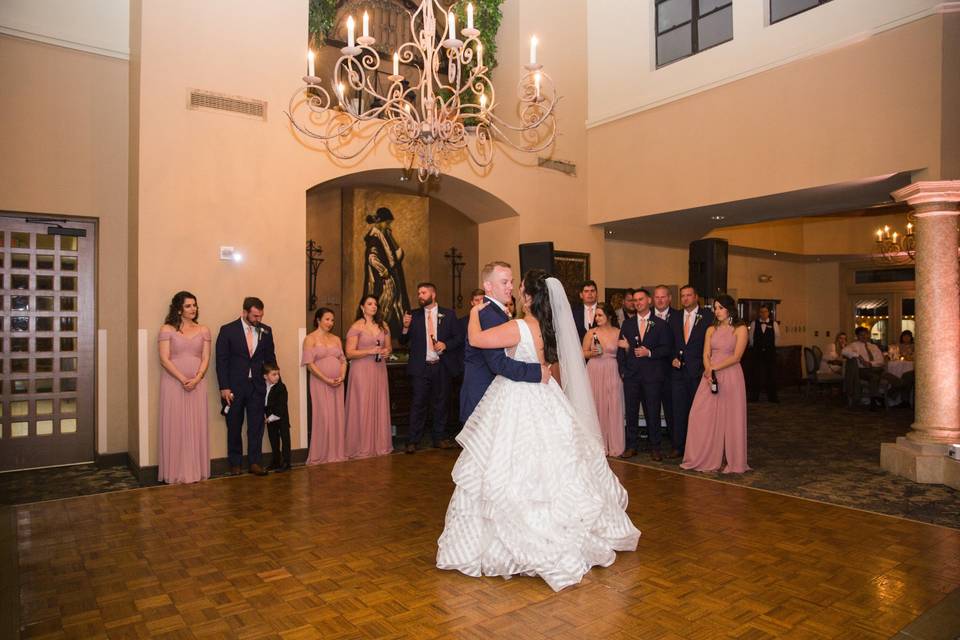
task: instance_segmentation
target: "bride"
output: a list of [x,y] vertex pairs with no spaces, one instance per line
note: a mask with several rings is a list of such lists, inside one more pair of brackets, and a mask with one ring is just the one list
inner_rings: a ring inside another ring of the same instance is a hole
[[472,307],[468,330],[470,345],[484,349],[507,348],[509,357],[526,362],[558,365],[563,387],[552,379],[547,385],[513,381],[498,375],[456,439],[464,448],[451,474],[456,486],[447,511],[444,531],[438,541],[437,567],[457,570],[469,576],[539,575],[556,591],[577,583],[592,566],[611,566],[618,551],[635,551],[640,533],[626,514],[627,494],[607,464],[591,391],[570,306],[560,282],[540,269],[527,272],[519,289],[526,317],[483,331],[477,314],[483,305]]

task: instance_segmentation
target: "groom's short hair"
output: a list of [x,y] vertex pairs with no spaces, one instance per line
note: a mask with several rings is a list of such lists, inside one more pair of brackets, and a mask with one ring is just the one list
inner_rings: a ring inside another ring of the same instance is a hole
[[511,264],[501,261],[493,261],[484,266],[481,271],[481,281],[483,282],[488,281],[496,268],[512,269]]

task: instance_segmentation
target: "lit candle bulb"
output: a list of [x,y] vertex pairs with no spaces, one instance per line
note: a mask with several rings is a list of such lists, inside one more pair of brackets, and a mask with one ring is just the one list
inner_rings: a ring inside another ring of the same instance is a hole
[[535,65],[536,63],[537,50],[538,40],[536,36],[532,36],[530,42],[530,65]]
[[906,225],[906,234],[908,235],[912,235],[913,226],[911,222]]
[[467,3],[467,28],[472,30],[474,27],[474,7],[472,3]]
[[308,75],[312,77],[315,76],[315,55],[312,50],[308,50],[307,58],[308,60]]
[[452,11],[448,12],[449,37],[450,41],[456,38],[455,15]]
[[885,225],[883,229],[884,233],[885,236],[889,237],[890,233],[890,227],[886,225]]
[[882,229],[878,229],[876,233],[877,235],[877,241],[880,242],[881,242],[883,237],[883,233]]
[[355,47],[355,43],[354,30],[355,26],[354,19],[350,15],[347,20],[348,40],[348,47],[353,48]]
[[481,94],[480,99],[480,104],[481,110],[486,110],[487,98],[485,94]]
[[344,86],[342,82],[338,84],[338,89],[337,87],[339,97],[341,101],[343,101],[344,95]]
[[897,232],[893,232],[892,237],[893,242],[896,243],[898,235],[898,233]]
[[482,68],[483,64],[483,44],[478,42],[477,47],[477,66]]
[[399,76],[399,53],[395,52],[393,55],[393,76]]
[[367,11],[364,11],[363,17],[362,26],[363,37],[365,38],[369,37],[369,16]]
[[535,96],[538,101],[540,98],[541,72],[537,71],[534,75],[535,92]]

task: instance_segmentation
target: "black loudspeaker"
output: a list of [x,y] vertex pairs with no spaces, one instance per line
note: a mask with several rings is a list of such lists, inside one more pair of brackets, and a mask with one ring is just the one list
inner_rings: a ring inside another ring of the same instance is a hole
[[550,274],[554,274],[554,246],[552,242],[541,242],[537,243],[519,244],[520,268],[520,275],[521,279],[530,269],[542,269]]
[[689,246],[689,281],[696,289],[699,295],[706,299],[713,299],[719,294],[727,291],[728,262],[728,241],[721,239],[710,238],[693,241]]

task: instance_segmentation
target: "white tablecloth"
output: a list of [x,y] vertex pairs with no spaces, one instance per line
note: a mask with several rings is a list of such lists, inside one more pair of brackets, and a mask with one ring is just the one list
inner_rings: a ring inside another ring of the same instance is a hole
[[893,360],[886,363],[886,372],[899,378],[900,378],[907,372],[914,370],[914,362],[905,360]]

